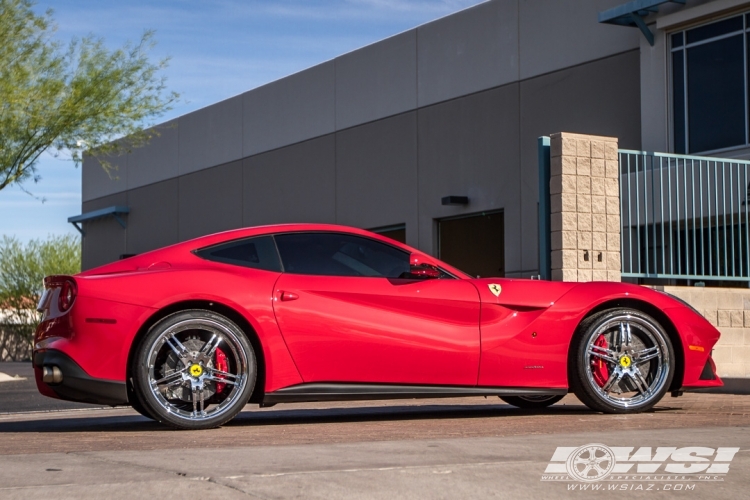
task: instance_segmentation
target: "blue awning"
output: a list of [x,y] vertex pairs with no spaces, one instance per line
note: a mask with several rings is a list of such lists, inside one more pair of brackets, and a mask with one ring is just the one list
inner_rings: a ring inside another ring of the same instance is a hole
[[607,10],[599,13],[598,18],[599,22],[624,26],[638,27],[642,32],[652,47],[654,44],[654,38],[652,33],[645,23],[646,22],[642,19],[651,13],[658,12],[659,6],[665,3],[675,3],[684,5],[686,0],[634,0],[627,3]]
[[81,235],[85,237],[85,232],[80,224],[84,222],[112,215],[122,227],[126,229],[126,222],[119,216],[122,215],[128,214],[130,211],[129,207],[123,206],[112,206],[70,217],[68,218],[68,222],[74,225]]

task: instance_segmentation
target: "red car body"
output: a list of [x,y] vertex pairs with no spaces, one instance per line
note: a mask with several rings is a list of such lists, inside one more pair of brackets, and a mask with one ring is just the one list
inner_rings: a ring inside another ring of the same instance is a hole
[[[722,385],[709,355],[720,333],[692,308],[662,292],[631,284],[603,282],[577,283],[495,278],[475,279],[412,248],[368,231],[333,225],[294,224],[247,228],[210,235],[132,257],[69,277],[50,277],[46,279],[47,292],[39,304],[45,315],[35,334],[34,364],[39,392],[52,397],[111,405],[128,404],[127,380],[135,343],[161,318],[177,310],[199,307],[219,311],[250,331],[259,360],[259,380],[250,401],[269,404],[284,400],[285,391],[298,395],[288,400],[336,399],[335,394],[312,394],[305,398],[293,389],[316,383],[384,384],[442,388],[434,394],[444,395],[482,387],[526,389],[550,393],[568,392],[569,347],[576,328],[592,312],[616,305],[637,307],[660,321],[669,335],[676,354],[676,370],[670,391]],[[201,259],[193,251],[223,242],[265,234],[316,231],[346,233],[377,240],[411,253],[413,263],[425,262],[442,268],[459,279],[410,280],[399,282],[384,278],[303,275],[254,269]],[[46,382],[42,370],[53,365],[63,371],[62,383]],[[495,295],[489,285],[499,285],[501,292]],[[74,303],[60,305],[66,297]]]

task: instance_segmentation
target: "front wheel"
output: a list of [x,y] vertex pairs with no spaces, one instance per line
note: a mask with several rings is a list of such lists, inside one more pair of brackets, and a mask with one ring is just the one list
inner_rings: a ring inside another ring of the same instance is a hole
[[674,374],[675,358],[671,341],[662,326],[652,317],[640,311],[627,308],[617,308],[605,311],[585,320],[580,326],[572,341],[569,378],[571,386],[577,397],[591,409],[608,413],[632,413],[650,409],[666,394]]
[[524,409],[543,409],[556,403],[563,399],[564,395],[530,395],[528,396],[500,396],[500,399],[513,406]]
[[170,315],[153,326],[142,340],[136,352],[133,373],[137,399],[155,420],[175,428],[184,429],[206,429],[220,426],[230,420],[240,412],[249,399],[256,381],[257,366],[254,352],[243,331],[229,319],[213,312],[201,310],[189,310]]

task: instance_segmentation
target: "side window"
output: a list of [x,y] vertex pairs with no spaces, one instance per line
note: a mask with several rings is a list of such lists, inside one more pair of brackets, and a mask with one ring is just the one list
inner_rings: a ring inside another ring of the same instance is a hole
[[205,248],[195,251],[195,254],[204,259],[229,264],[277,272],[281,272],[281,267],[277,251],[272,236],[262,236],[253,238],[238,240]]
[[338,233],[288,233],[275,236],[276,241],[285,271],[290,273],[335,276],[356,276],[397,278],[410,269],[408,253],[381,242],[362,237]]

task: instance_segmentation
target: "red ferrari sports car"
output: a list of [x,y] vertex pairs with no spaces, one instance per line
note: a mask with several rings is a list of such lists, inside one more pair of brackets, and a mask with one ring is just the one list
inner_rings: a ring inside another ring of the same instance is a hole
[[194,239],[70,276],[47,276],[39,308],[45,315],[35,334],[33,358],[39,392],[51,397],[98,404],[131,405],[144,415],[176,428],[195,429],[218,427],[231,419],[249,402],[265,406],[289,402],[495,395],[520,408],[542,408],[557,402],[571,390],[591,409],[616,413],[646,411],[668,392],[722,385],[710,355],[720,333],[690,306],[662,292],[626,283],[575,283],[495,278],[474,278],[449,265],[402,244],[368,231],[333,225],[294,224],[239,229]]

